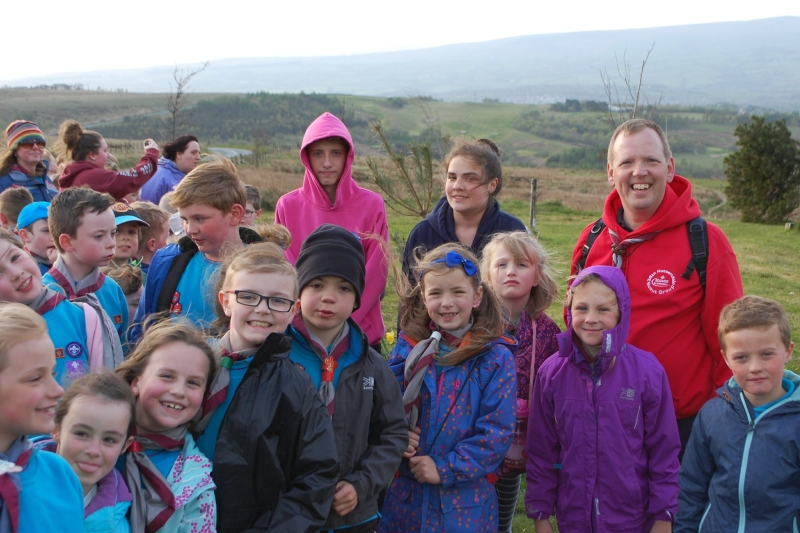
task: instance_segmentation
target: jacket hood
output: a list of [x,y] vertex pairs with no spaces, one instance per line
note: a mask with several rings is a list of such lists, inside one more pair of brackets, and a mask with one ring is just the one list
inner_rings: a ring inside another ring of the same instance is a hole
[[181,177],[185,176],[185,173],[180,170],[177,166],[175,162],[165,157],[161,157],[158,161],[158,168],[159,170],[163,169],[167,171],[176,176]]
[[[455,234],[455,225],[453,211],[448,202],[446,195],[443,195],[426,218],[434,232],[443,240],[448,242],[454,240]],[[501,212],[499,204],[495,198],[490,198],[489,203],[481,219],[476,235],[476,241],[479,236],[488,233],[495,224]]]
[[[305,168],[304,180],[302,190],[304,196],[316,206],[330,209],[331,207],[338,208],[345,206],[353,197],[359,188],[352,177],[352,167],[355,156],[355,150],[351,135],[347,128],[341,120],[329,112],[325,112],[312,122],[307,129],[304,135],[300,152],[300,158]],[[335,202],[332,207],[327,194],[319,183],[312,170],[307,156],[306,149],[311,143],[330,137],[339,137],[345,140],[349,146],[345,167],[337,186]]]
[[67,165],[58,180],[60,189],[62,190],[71,187],[76,178],[83,172],[100,169],[94,164],[87,161],[76,161]]
[[[603,342],[598,357],[613,357],[618,355],[624,350],[630,327],[630,312],[631,306],[628,285],[623,273],[619,268],[608,266],[593,266],[583,269],[571,284],[572,289],[584,281],[589,274],[594,274],[599,277],[603,284],[610,288],[616,294],[620,315],[619,322],[613,329],[603,331]],[[577,354],[577,346],[574,347],[571,309],[567,307],[566,312],[567,331],[558,335],[560,354]]]
[[[632,232],[624,232],[629,236],[633,236],[660,231],[679,226],[702,215],[698,202],[692,196],[692,189],[691,182],[676,174],[673,178],[672,182],[667,184],[665,195],[659,207],[651,218],[641,226]],[[603,219],[607,226],[618,229],[617,214],[623,206],[617,191],[613,190],[606,199],[603,215]]]
[[[741,388],[736,381],[734,377],[732,377],[717,390],[717,394],[723,399],[729,402],[738,413],[746,420],[746,416],[744,413],[744,406],[739,399],[739,395],[743,392]],[[795,384],[795,390],[786,401],[793,402],[792,407],[800,413],[800,376],[789,370],[784,369],[783,375],[783,379],[787,379]]]

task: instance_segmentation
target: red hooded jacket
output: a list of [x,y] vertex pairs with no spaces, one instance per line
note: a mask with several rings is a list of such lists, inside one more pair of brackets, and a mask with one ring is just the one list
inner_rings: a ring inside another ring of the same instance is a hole
[[[588,255],[585,266],[613,264],[609,227],[624,239],[657,232],[654,238],[629,246],[621,267],[629,285],[632,310],[628,343],[653,353],[665,368],[669,380],[678,419],[695,415],[707,400],[715,396],[715,391],[732,375],[721,356],[717,333],[721,308],[743,295],[742,281],[734,252],[725,234],[711,222],[707,226],[709,253],[705,292],[695,270],[688,281],[682,276],[692,255],[686,226],[687,222],[701,215],[700,207],[692,197],[691,182],[675,174],[658,209],[648,222],[631,232],[626,230],[619,224],[617,216],[622,206],[618,193],[613,190],[606,200],[602,217],[607,227],[599,234]],[[592,225],[584,229],[573,251],[572,275]]]
[[116,172],[100,168],[88,161],[75,161],[66,166],[58,181],[60,190],[87,185],[92,189],[99,192],[109,192],[118,202],[126,195],[139,190],[154,174],[158,167],[158,150],[152,148],[147,150],[145,154],[135,167],[124,171]]

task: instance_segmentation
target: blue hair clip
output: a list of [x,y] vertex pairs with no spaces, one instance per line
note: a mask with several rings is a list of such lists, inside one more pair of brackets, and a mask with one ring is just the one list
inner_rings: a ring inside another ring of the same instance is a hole
[[[474,262],[465,258],[456,251],[452,250],[446,253],[445,258],[435,260],[431,263],[445,263],[448,267],[453,268],[461,266],[466,274],[470,277],[477,275],[478,270]],[[420,281],[425,271],[423,270],[420,274]]]

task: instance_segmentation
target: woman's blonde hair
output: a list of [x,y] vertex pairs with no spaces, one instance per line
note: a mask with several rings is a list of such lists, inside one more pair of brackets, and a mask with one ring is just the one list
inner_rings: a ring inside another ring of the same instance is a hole
[[8,361],[8,354],[16,345],[22,342],[48,336],[47,324],[40,315],[25,305],[17,303],[0,302],[0,340],[0,372],[4,369]]
[[[403,311],[400,321],[401,328],[405,335],[416,342],[428,338],[431,332],[430,327],[431,320],[423,301],[426,275],[432,273],[443,274],[461,266],[450,267],[443,261],[449,252],[457,252],[462,258],[472,262],[477,269],[478,261],[474,254],[466,247],[457,243],[447,243],[425,253],[421,258],[417,258],[413,271],[415,278],[420,282],[408,291],[406,276],[399,276],[400,292],[400,307]],[[479,271],[470,277],[474,290],[478,291],[482,287],[483,294],[479,306],[472,310],[473,324],[463,344],[444,356],[437,356],[437,364],[451,366],[460,364],[474,357],[484,345],[501,336],[503,332],[503,324],[498,302],[494,293],[488,283],[481,280]]]
[[534,319],[547,310],[552,303],[558,299],[559,289],[556,280],[557,273],[550,265],[550,255],[544,248],[536,237],[524,231],[516,231],[495,234],[483,249],[481,271],[486,280],[491,280],[491,269],[493,258],[501,245],[507,250],[515,261],[526,261],[535,269],[539,277],[539,283],[531,289],[529,298],[525,309],[530,317]]
[[[294,281],[294,286],[292,292],[293,299],[297,299],[298,291],[295,268],[286,260],[283,250],[276,244],[270,242],[254,244],[240,250],[228,258],[223,264],[220,270],[215,289],[215,294],[219,294],[219,292],[231,289],[232,279],[235,273],[242,271],[249,273],[280,273],[290,275]],[[228,328],[231,319],[226,316],[218,297],[215,301],[215,311],[218,317],[212,326],[220,328]]]

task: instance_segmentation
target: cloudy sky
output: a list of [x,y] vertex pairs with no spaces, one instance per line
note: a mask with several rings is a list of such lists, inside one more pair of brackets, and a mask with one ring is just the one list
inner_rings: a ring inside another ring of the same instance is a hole
[[276,57],[342,55],[428,47],[446,44],[484,41],[519,35],[654,27],[724,21],[740,21],[787,15],[800,16],[800,3],[774,0],[720,3],[689,0],[634,2],[630,0],[568,1],[495,0],[444,2],[440,0],[404,0],[383,2],[372,0],[278,0],[235,2],[215,0],[169,0],[132,2],[128,0],[43,0],[35,3],[14,1],[2,8],[5,19],[17,37],[8,39],[0,63],[0,81],[56,73],[196,63],[205,60],[242,57]]

